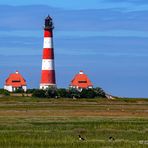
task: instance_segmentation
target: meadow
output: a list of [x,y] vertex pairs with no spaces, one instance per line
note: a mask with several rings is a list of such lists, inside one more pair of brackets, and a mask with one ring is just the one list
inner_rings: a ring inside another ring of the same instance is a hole
[[[0,147],[9,148],[24,148],[28,147],[35,148],[48,148],[104,148],[144,148],[148,147],[148,99],[119,99],[115,100],[99,99],[75,99],[77,100],[69,99],[42,99],[27,97],[0,97]],[[78,135],[80,135],[86,140],[79,140]],[[109,136],[114,137],[114,141],[109,139]]]

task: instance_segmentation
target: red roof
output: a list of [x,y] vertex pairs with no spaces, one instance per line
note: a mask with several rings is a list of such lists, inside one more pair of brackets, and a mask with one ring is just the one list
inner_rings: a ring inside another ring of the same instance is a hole
[[71,82],[70,86],[75,87],[84,88],[93,87],[93,85],[87,75],[82,72],[84,71],[80,71],[78,75],[77,73]]
[[5,84],[5,85],[9,85],[15,87],[27,86],[26,85],[26,81],[18,71],[15,72],[17,73],[14,73],[10,74],[8,78],[6,79]]

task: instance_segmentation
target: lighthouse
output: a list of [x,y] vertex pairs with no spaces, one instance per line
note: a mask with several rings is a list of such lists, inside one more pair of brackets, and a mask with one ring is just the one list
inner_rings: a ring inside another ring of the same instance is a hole
[[40,89],[46,89],[50,87],[56,87],[55,71],[54,62],[54,56],[53,39],[53,27],[54,29],[52,19],[48,14],[48,17],[45,18],[44,35],[43,48],[42,65],[41,79],[40,84]]

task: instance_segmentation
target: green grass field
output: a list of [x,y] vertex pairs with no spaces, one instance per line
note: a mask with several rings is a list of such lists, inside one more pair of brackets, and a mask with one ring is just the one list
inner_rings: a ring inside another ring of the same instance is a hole
[[[117,100],[95,99],[83,99],[79,100],[61,99],[41,99],[22,97],[7,97],[5,98],[0,98],[0,147],[9,148],[26,148],[30,147],[36,148],[40,147],[47,148],[45,147],[54,148],[111,148],[144,148],[148,147],[148,99],[129,99]],[[79,134],[86,139],[84,141],[80,141],[78,137]],[[110,135],[116,139],[114,141],[110,141],[109,139]]]

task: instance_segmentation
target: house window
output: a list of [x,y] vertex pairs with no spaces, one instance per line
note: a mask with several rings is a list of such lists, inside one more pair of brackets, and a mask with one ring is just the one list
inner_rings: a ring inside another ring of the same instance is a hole
[[20,82],[20,80],[12,80],[12,82]]
[[87,83],[87,81],[77,81],[80,83]]

